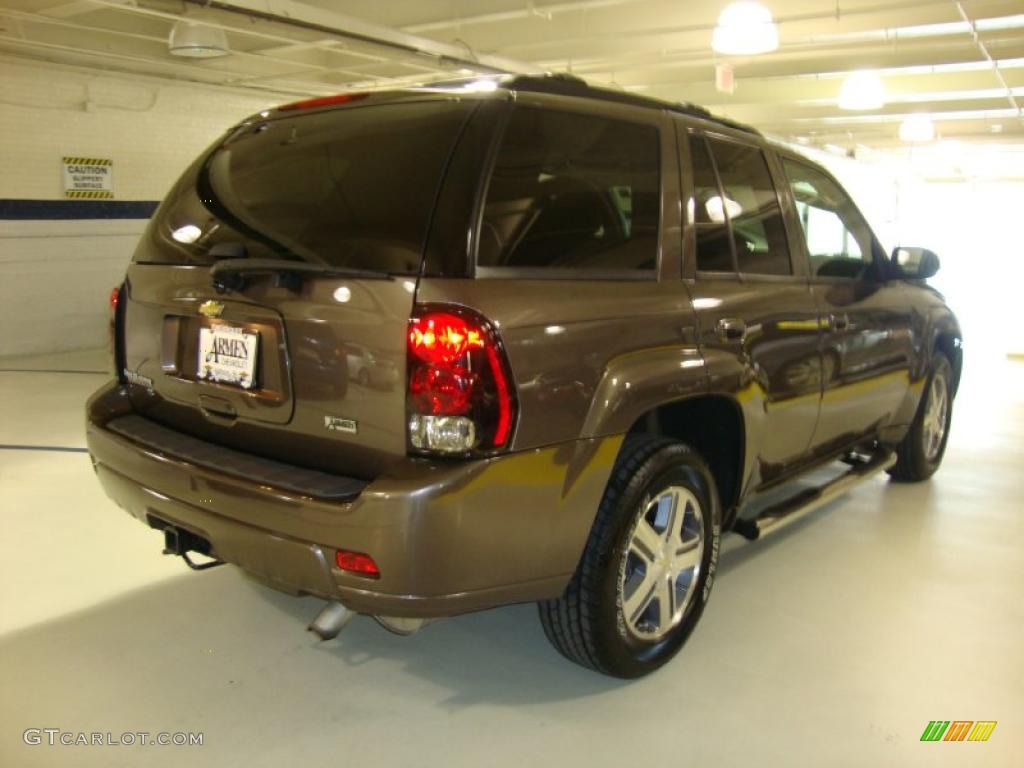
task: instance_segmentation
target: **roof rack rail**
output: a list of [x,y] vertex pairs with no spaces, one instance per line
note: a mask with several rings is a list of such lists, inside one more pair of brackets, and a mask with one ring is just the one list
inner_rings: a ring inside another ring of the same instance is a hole
[[576,96],[657,109],[664,109],[713,122],[748,133],[760,136],[761,132],[751,126],[719,116],[700,106],[687,102],[673,102],[592,85],[577,76],[566,73],[551,73],[542,76],[524,75],[500,81],[501,87],[514,90],[562,95]]

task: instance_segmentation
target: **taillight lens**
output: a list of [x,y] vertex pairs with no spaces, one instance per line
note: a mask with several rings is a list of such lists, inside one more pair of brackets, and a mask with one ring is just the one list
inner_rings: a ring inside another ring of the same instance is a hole
[[121,341],[120,314],[123,318],[123,309],[120,304],[124,297],[124,284],[112,288],[108,301],[109,322],[108,327],[108,348],[113,369],[113,373],[120,379],[123,374],[123,351]]
[[492,325],[476,312],[460,307],[428,307],[416,307],[410,322],[408,340],[408,403],[410,444],[416,450],[447,454],[463,454],[474,451],[489,452],[506,447],[510,440],[515,417],[515,398],[506,358],[499,338]]
[[114,322],[118,306],[120,300],[121,286],[116,286],[112,288],[109,298],[109,318],[111,322]]

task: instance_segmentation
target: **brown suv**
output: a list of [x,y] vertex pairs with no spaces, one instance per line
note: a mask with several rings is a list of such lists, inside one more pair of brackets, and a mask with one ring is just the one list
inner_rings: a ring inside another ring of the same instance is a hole
[[[108,494],[132,515],[165,533],[166,550],[197,567],[232,562],[278,588],[331,600],[312,628],[329,638],[356,612],[373,615],[392,631],[411,632],[428,619],[517,602],[538,601],[546,635],[567,658],[608,674],[637,677],[668,661],[694,629],[711,589],[723,530],[753,538],[884,468],[901,481],[925,479],[941,462],[961,366],[960,331],[942,297],[922,282],[939,267],[932,252],[902,248],[888,258],[847,194],[824,169],[749,129],[695,108],[594,88],[567,76],[446,84],[410,91],[317,98],[261,113],[233,128],[187,170],[155,214],[116,297],[113,327],[117,375],[88,404],[88,443],[97,474]],[[764,509],[749,503],[761,493],[838,458],[850,469],[831,484]]]

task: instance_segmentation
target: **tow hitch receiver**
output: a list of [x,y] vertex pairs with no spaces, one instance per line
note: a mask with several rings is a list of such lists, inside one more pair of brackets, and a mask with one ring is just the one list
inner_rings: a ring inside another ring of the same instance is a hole
[[180,556],[192,570],[204,570],[224,564],[223,561],[212,559],[208,562],[198,563],[189,558],[189,552],[194,552],[210,558],[211,545],[209,541],[188,531],[152,518],[151,525],[156,528],[162,528],[165,544],[162,554]]

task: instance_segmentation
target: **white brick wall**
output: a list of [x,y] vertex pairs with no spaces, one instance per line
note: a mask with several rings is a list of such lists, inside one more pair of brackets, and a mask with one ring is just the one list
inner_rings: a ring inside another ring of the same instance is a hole
[[[0,199],[62,199],[61,159],[65,155],[95,156],[113,159],[115,200],[159,200],[189,163],[227,128],[243,117],[289,98],[261,97],[224,89],[130,77],[0,57],[0,146],[4,149],[0,176]],[[86,221],[0,221],[0,355],[43,353],[105,344],[106,303],[110,288],[120,280],[145,221]]]

